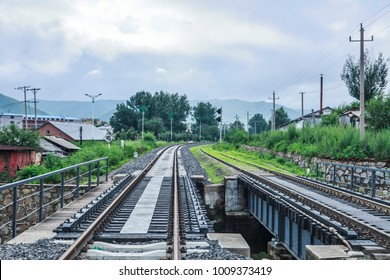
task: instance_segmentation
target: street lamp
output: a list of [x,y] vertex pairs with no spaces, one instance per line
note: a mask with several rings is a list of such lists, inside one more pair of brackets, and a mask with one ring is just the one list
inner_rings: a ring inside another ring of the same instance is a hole
[[174,112],[167,112],[168,115],[170,119],[171,132],[170,133],[171,143],[173,139],[173,128],[172,130],[173,124],[173,118],[176,113]]
[[149,106],[143,105],[138,106],[136,107],[141,111],[142,117],[141,132],[142,130],[141,134],[142,140],[144,139],[144,116],[145,112]]
[[94,107],[95,99],[103,94],[100,93],[96,95],[92,95],[86,94],[84,94],[92,99],[92,125],[91,129],[92,135],[92,140],[94,139],[93,135],[94,117]]

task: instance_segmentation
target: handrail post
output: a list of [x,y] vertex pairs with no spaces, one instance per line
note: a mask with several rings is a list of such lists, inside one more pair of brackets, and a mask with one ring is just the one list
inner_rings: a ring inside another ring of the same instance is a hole
[[88,166],[88,193],[91,189],[91,175],[92,169],[91,162]]
[[353,190],[354,190],[354,181],[353,183],[354,179],[353,177],[354,175],[354,168],[355,167],[351,166],[351,176],[350,189]]
[[108,180],[108,156],[105,161],[106,161],[106,183]]
[[63,171],[61,174],[61,193],[60,208],[63,208],[64,206],[64,200],[65,186],[64,182],[65,176]]
[[372,179],[371,182],[371,197],[375,197],[376,193],[376,172],[373,168],[371,171],[371,176],[372,174],[371,179]]
[[336,165],[335,164],[331,164],[333,165],[333,185],[337,184],[336,183]]
[[43,218],[43,203],[44,205],[43,200],[43,179],[44,178],[40,179],[39,200],[39,205],[40,203],[39,210],[39,222],[41,222]]
[[98,161],[97,164],[97,180],[96,184],[98,185],[96,185],[98,188],[99,184],[100,170],[100,161]]
[[80,186],[80,167],[77,167],[77,171],[76,182],[76,198],[80,197],[79,196]]
[[14,187],[13,188],[13,209],[12,214],[13,212],[12,223],[12,234],[13,238],[16,237],[17,226],[16,224],[17,206],[17,186],[16,186]]
[[317,161],[316,163],[316,179],[318,182],[319,172],[319,165]]

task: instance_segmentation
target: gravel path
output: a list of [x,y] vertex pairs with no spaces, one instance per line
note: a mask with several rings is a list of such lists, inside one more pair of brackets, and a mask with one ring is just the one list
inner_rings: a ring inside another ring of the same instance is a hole
[[[70,245],[55,242],[49,239],[42,239],[34,243],[28,244],[6,244],[0,245],[0,260],[10,260],[14,259],[19,260],[49,260],[58,259],[69,246]],[[209,253],[188,255],[185,259],[199,259],[203,260],[207,259],[222,260],[230,260],[247,259],[240,255],[234,254],[229,251],[220,248],[220,247],[216,242],[208,241],[211,245],[211,249]],[[156,155],[162,148],[158,148],[137,159],[125,164],[118,169],[110,173],[110,177],[114,176],[114,175],[142,170]],[[196,175],[202,175],[208,178],[206,173],[190,152],[188,146],[186,146],[181,149],[181,157],[189,176]]]

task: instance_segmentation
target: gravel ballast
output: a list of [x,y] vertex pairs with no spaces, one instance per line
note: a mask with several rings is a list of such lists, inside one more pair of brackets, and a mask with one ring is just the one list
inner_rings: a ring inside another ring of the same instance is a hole
[[[69,246],[68,244],[59,243],[49,239],[41,239],[34,243],[8,244],[0,245],[0,260],[51,260],[58,259]],[[185,259],[216,260],[231,260],[248,259],[240,255],[234,254],[227,250],[221,248],[217,242],[207,240],[210,244],[210,251],[206,253],[186,255]],[[110,173],[110,178],[117,174],[132,173],[136,171],[144,169],[162,148],[158,148],[137,159],[125,164],[118,169]],[[203,175],[206,179],[208,176],[189,150],[189,146],[184,146],[181,150],[181,156],[188,176],[197,175]]]

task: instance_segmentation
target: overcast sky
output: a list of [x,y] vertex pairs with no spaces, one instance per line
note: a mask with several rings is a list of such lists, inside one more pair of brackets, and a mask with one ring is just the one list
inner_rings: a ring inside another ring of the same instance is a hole
[[324,74],[324,106],[335,106],[352,101],[340,76],[344,62],[349,54],[359,58],[359,43],[349,42],[349,35],[354,39],[359,39],[360,22],[364,25],[366,38],[374,37],[374,41],[365,44],[373,57],[377,57],[379,52],[390,58],[390,2],[383,0],[293,0],[239,0],[179,0],[175,1],[141,0],[82,0],[76,1],[54,0],[0,0],[0,93],[22,100],[23,94],[13,88],[26,85],[40,88],[38,99],[90,101],[86,94],[103,94],[98,99],[127,99],[136,92],[144,90],[153,93],[160,90],[187,95],[188,99],[238,99],[250,101],[269,101],[274,89],[278,98],[277,103],[295,109],[300,109],[301,103],[299,92],[307,92],[304,96],[305,109],[319,109],[320,74]]

